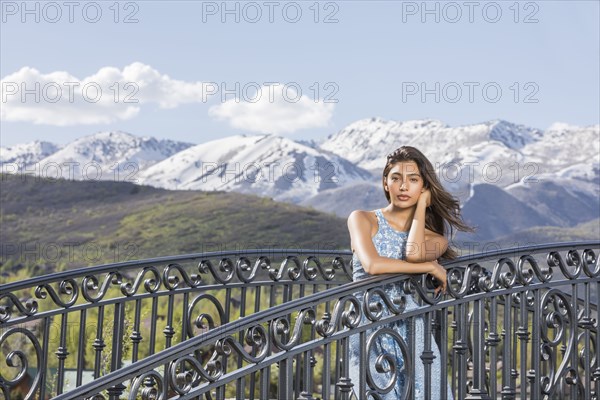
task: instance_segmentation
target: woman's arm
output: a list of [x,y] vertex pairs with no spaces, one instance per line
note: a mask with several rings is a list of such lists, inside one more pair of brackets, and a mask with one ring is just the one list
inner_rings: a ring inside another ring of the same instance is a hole
[[425,229],[425,218],[426,210],[430,203],[431,196],[430,192],[427,188],[419,197],[415,209],[407,241],[406,260],[410,262],[424,262],[437,260],[446,250],[448,245],[447,239],[443,236],[429,230]]
[[442,283],[442,290],[445,291],[446,283],[446,270],[434,260],[423,262],[412,262],[380,256],[377,252],[371,238],[371,223],[366,215],[365,211],[356,210],[352,212],[348,218],[348,227],[351,239],[351,245],[366,272],[372,275],[390,273],[403,273],[410,274],[429,273]]

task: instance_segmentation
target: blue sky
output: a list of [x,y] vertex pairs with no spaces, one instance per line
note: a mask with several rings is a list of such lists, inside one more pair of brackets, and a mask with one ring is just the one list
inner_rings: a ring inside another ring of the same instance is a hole
[[[337,1],[209,2],[196,1],[74,2],[68,7],[62,2],[28,2],[24,11],[22,2],[1,1],[0,75],[2,79],[1,146],[8,146],[36,139],[62,143],[99,131],[114,130],[198,143],[238,133],[274,132],[295,139],[321,139],[359,119],[374,117],[396,120],[432,118],[454,126],[500,118],[542,129],[557,121],[580,126],[600,123],[600,42],[598,1],[476,2]],[[86,98],[80,88],[93,84]],[[73,100],[68,97],[68,88],[73,89]],[[30,90],[23,98],[22,88]],[[99,86],[101,95],[93,93]]]

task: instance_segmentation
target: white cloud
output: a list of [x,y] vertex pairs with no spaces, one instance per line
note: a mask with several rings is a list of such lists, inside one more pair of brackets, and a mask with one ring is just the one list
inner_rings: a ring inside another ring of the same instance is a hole
[[231,126],[245,130],[280,134],[285,133],[290,133],[303,129],[323,127],[328,125],[333,113],[334,103],[326,103],[321,100],[316,101],[304,95],[298,96],[298,92],[292,88],[275,85],[261,87],[255,97],[242,101],[238,98],[229,100],[221,104],[210,107],[208,114],[218,119],[229,121]]
[[[163,109],[171,109],[187,103],[206,103],[209,99],[218,98],[222,103],[209,108],[209,115],[229,122],[233,127],[256,132],[289,133],[304,129],[328,126],[335,104],[312,99],[305,95],[299,95],[301,88],[287,85],[250,83],[242,86],[239,82],[232,86],[210,82],[189,82],[173,79],[146,64],[135,62],[121,69],[114,67],[103,67],[93,75],[80,79],[65,71],[57,71],[45,74],[32,67],[24,67],[2,79],[0,94],[1,99],[0,118],[4,121],[17,121],[60,126],[95,124],[104,124],[133,118],[139,114],[142,107],[157,106]],[[227,94],[231,92],[231,87],[235,87],[235,99],[225,100]],[[255,96],[248,98],[246,86],[256,90]]]
[[137,62],[126,66],[121,70],[114,67],[104,67],[91,76],[80,79],[64,71],[58,71],[45,74],[31,67],[24,67],[2,79],[0,93],[2,104],[0,116],[4,121],[21,121],[60,126],[106,123],[133,118],[140,112],[141,107],[155,103],[161,108],[173,108],[186,103],[206,101],[204,83],[175,80],[151,67],[142,63]]

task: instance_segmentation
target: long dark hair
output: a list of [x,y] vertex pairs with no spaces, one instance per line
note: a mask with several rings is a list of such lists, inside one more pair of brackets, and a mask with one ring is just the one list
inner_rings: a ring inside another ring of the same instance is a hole
[[[454,230],[473,232],[473,228],[466,224],[462,219],[460,212],[460,203],[455,197],[445,190],[435,173],[434,167],[424,154],[414,147],[408,146],[402,146],[387,156],[387,161],[383,171],[384,192],[389,204],[391,202],[389,192],[385,190],[385,183],[389,172],[395,163],[403,161],[414,161],[417,165],[424,182],[424,188],[430,189],[431,195],[431,204],[426,213],[425,220],[426,228],[439,234],[444,236],[448,233],[451,238]],[[457,257],[458,253],[449,245],[447,249],[441,257],[445,259],[453,259]]]

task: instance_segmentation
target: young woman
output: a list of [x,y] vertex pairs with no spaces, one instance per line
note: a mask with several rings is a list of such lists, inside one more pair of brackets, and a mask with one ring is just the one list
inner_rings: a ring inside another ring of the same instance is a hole
[[[389,155],[383,173],[383,190],[389,203],[387,207],[371,211],[353,211],[347,219],[353,253],[353,281],[364,279],[372,275],[392,273],[415,274],[427,273],[432,275],[438,283],[437,292],[446,290],[446,270],[437,262],[439,258],[453,259],[457,252],[450,247],[445,236],[454,229],[469,231],[473,230],[463,222],[460,216],[459,202],[443,188],[437,177],[430,161],[416,148],[404,145]],[[372,330],[367,332],[367,343],[372,335],[374,341],[371,352],[367,357],[367,365],[359,365],[360,347],[357,334],[350,337],[350,375],[357,398],[365,398],[365,393],[357,393],[361,368],[366,369],[371,378],[366,390],[374,390],[384,399],[400,399],[409,387],[401,343],[393,334]],[[424,366],[421,358],[424,348],[424,320],[419,317],[415,319],[415,332],[410,332],[408,320],[385,325],[399,335],[407,346],[404,350],[413,349],[412,336],[415,340],[411,364],[414,371],[414,381],[415,399],[424,398]],[[435,357],[431,366],[431,399],[453,398],[447,388],[445,395],[440,385],[442,371],[438,349],[433,339],[431,349]],[[405,297],[405,311],[419,307],[412,297],[404,293],[400,285],[387,285],[383,288],[390,299]],[[396,367],[396,378],[389,372],[378,371],[375,365],[382,355],[389,356]],[[393,381],[393,387],[387,391]]]

